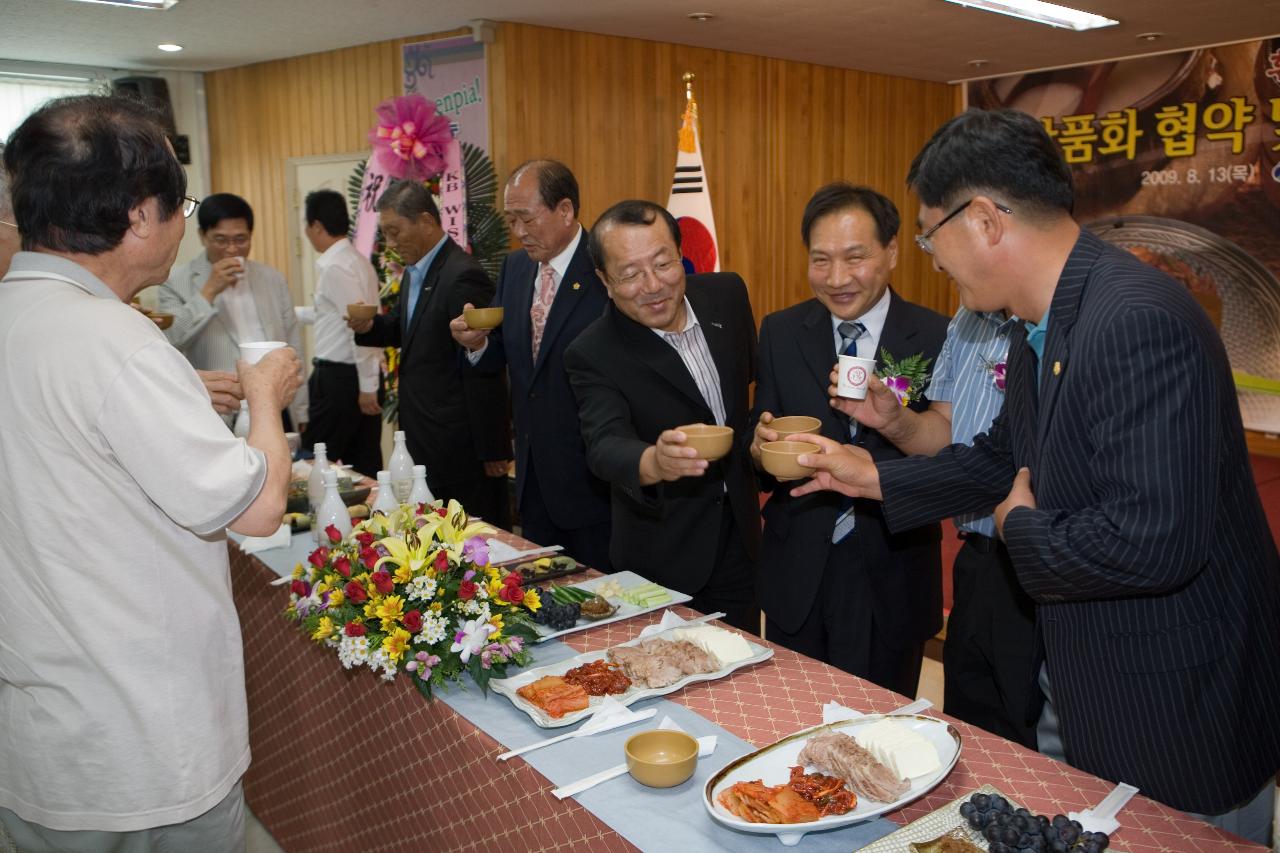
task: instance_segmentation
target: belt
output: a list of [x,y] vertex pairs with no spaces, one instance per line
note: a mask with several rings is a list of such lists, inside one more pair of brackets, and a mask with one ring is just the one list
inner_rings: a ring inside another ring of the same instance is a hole
[[356,366],[351,363],[339,362],[316,358],[312,358],[312,364],[318,368],[338,368],[354,370]]
[[999,545],[999,541],[997,539],[973,532],[959,531],[958,538],[977,551],[986,554],[996,551]]

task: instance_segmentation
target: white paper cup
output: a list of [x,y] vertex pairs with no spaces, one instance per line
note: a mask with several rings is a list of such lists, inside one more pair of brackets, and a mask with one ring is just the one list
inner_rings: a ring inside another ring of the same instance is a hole
[[280,341],[243,342],[239,346],[241,359],[250,364],[257,364],[268,352],[286,347],[288,343]]
[[860,400],[866,398],[869,378],[874,373],[876,360],[854,356],[840,355],[837,393],[839,397]]

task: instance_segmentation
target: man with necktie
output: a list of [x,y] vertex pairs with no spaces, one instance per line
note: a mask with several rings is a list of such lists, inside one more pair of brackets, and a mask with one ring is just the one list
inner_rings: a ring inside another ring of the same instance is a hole
[[[760,472],[762,490],[773,493],[765,507],[759,596],[766,612],[766,638],[912,698],[916,694],[925,642],[940,630],[942,614],[940,528],[936,523],[889,534],[877,504],[824,493],[794,499],[770,475]],[[835,182],[814,192],[802,216],[801,235],[808,250],[808,275],[814,298],[770,315],[762,323],[751,454],[759,468],[761,443],[782,438],[768,424],[777,416],[806,415],[822,419],[822,433],[829,438],[858,445],[880,460],[903,455],[874,429],[862,428],[828,404],[827,386],[838,353],[880,360],[885,351],[896,361],[918,354],[933,361],[946,335],[947,318],[900,298],[888,284],[898,258],[899,213],[891,200],[870,188]],[[929,401],[918,394],[909,406],[923,410]]]
[[388,247],[398,253],[405,266],[398,301],[392,311],[364,321],[348,320],[358,346],[391,346],[400,347],[399,418],[413,461],[425,465],[428,484],[436,499],[457,499],[468,512],[503,527],[508,523],[505,475],[491,476],[486,463],[510,460],[510,436],[505,377],[464,371],[460,350],[449,333],[449,322],[468,303],[487,304],[494,292],[493,284],[478,262],[454,243],[441,226],[438,208],[427,189],[418,181],[395,181],[377,201],[379,225]]
[[494,305],[504,308],[504,322],[492,331],[469,329],[462,315],[450,322],[454,339],[468,350],[468,363],[478,371],[509,373],[515,430],[516,494],[523,536],[542,545],[562,545],[569,555],[599,570],[609,572],[609,487],[588,470],[577,407],[564,367],[564,350],[605,308],[609,298],[591,263],[586,235],[579,221],[579,187],[573,174],[564,164],[551,160],[534,160],[517,167],[509,178],[503,195],[507,224],[523,247],[508,254],[500,273]]

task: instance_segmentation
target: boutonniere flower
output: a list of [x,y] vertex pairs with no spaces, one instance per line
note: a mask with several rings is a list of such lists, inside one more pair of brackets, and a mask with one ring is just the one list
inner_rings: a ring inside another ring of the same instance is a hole
[[926,358],[920,353],[895,361],[888,351],[882,347],[881,354],[882,369],[876,374],[881,380],[897,397],[901,405],[905,406],[919,399],[928,383],[929,375],[928,368],[932,359]]
[[1006,388],[1006,379],[1007,365],[1005,360],[994,361],[983,359],[985,368],[993,383],[999,391],[1004,392]]

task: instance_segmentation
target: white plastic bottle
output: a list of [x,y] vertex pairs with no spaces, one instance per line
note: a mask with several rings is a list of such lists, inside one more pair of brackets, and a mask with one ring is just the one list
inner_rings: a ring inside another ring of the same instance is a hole
[[381,512],[389,516],[399,507],[399,503],[395,496],[388,471],[382,470],[377,473],[378,491],[377,497],[371,508],[371,513]]
[[409,502],[410,497],[413,487],[413,475],[414,463],[406,447],[405,433],[401,430],[396,430],[393,437],[394,444],[393,451],[388,464],[388,471],[397,502],[401,504]]
[[434,498],[426,481],[426,470],[424,465],[414,465],[412,469],[413,476],[411,493],[407,502],[416,508],[420,504],[433,502]]
[[313,517],[323,501],[324,494],[324,472],[331,467],[327,459],[327,445],[321,441],[314,444],[314,457],[311,471],[308,481],[308,491],[309,507]]
[[239,411],[234,422],[233,432],[236,437],[243,438],[247,438],[250,430],[250,416],[247,400],[241,400]]
[[331,544],[325,529],[331,525],[336,527],[341,533],[344,539],[352,533],[352,526],[349,513],[340,496],[337,480],[337,471],[329,467],[323,474],[324,495],[315,520],[315,527],[320,543],[326,545]]

